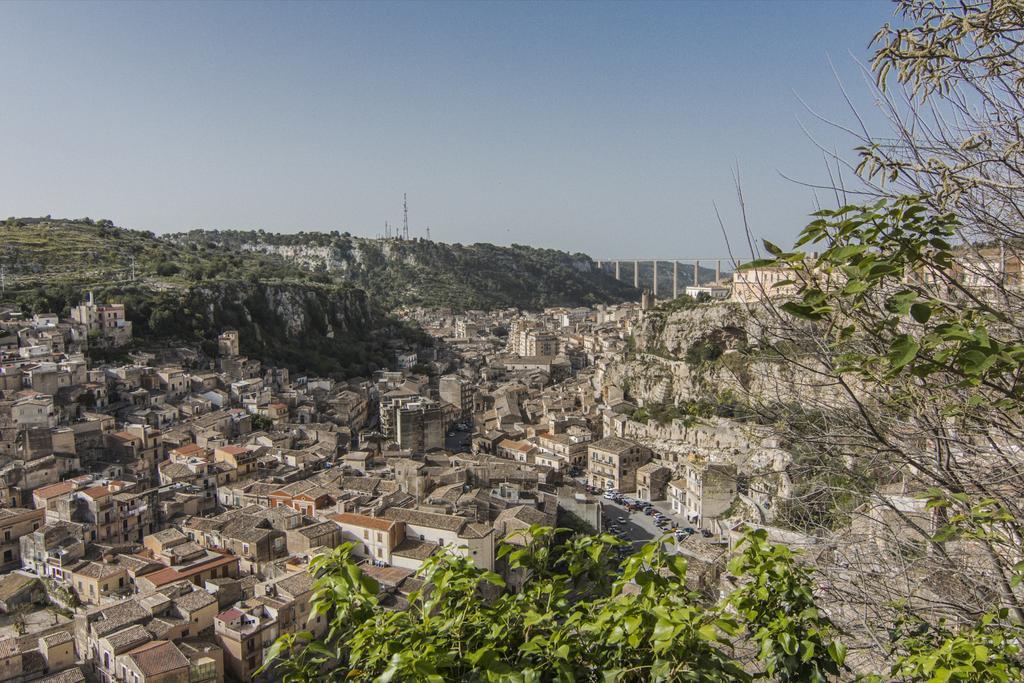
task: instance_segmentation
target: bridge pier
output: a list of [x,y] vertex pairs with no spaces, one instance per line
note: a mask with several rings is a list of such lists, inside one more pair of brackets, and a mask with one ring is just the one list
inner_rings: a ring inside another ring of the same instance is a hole
[[[709,257],[702,259],[622,259],[594,260],[599,270],[609,274],[613,273],[616,280],[622,282],[630,282],[628,270],[624,274],[623,262],[627,268],[632,264],[632,286],[637,289],[645,288],[656,297],[662,296],[668,301],[668,288],[667,277],[664,286],[659,281],[659,275],[665,275],[664,269],[666,264],[670,264],[672,271],[671,298],[675,299],[684,294],[686,289],[691,286],[702,286],[701,262],[710,262],[708,266],[709,274],[713,267],[714,282],[720,282],[723,274],[722,263],[729,260],[722,258]],[[645,286],[640,273],[641,265],[651,263],[652,283]],[[692,266],[692,279],[688,274]]]

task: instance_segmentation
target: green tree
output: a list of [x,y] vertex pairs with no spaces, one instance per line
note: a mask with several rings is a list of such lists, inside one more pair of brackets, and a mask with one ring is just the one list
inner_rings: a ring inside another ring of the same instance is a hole
[[476,568],[471,559],[446,551],[433,556],[419,571],[425,587],[410,595],[408,609],[394,612],[380,605],[378,584],[359,570],[348,543],[315,559],[311,568],[317,578],[312,613],[327,619],[327,636],[316,641],[309,632],[281,636],[268,653],[265,669],[285,681],[340,680],[416,681],[748,681],[764,677],[782,681],[824,681],[844,671],[845,651],[828,619],[814,606],[812,575],[788,549],[768,544],[763,531],[748,533],[730,569],[741,585],[732,595],[714,604],[705,604],[685,586],[687,565],[681,556],[666,553],[661,543],[651,543],[618,564],[615,549],[623,543],[612,536],[572,536],[552,528],[534,527],[499,548],[498,557],[521,582],[520,590],[508,591],[501,575]]

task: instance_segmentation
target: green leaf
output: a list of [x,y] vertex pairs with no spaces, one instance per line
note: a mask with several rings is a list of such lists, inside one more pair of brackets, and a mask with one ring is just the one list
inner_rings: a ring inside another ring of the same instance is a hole
[[912,305],[909,312],[915,321],[921,324],[925,324],[930,319],[932,312],[931,306],[924,302],[919,302]]
[[822,316],[816,307],[791,301],[783,303],[780,307],[780,309],[790,314],[800,318],[811,320],[819,320]]
[[718,630],[713,626],[709,624],[700,627],[698,630],[698,635],[701,639],[714,642],[718,640]]
[[846,655],[847,651],[847,647],[842,643],[837,641],[831,641],[827,647],[827,651],[832,660],[840,667],[844,665]]
[[917,355],[920,349],[918,342],[908,335],[901,335],[890,347],[888,357],[891,370],[895,371],[901,369],[913,360]]

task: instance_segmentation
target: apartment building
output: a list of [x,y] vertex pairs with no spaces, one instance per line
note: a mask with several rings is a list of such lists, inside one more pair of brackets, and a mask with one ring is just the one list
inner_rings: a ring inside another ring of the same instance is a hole
[[7,571],[21,566],[21,549],[20,538],[35,531],[44,524],[45,511],[41,509],[9,508],[0,508],[0,570]]
[[651,460],[652,456],[651,450],[635,442],[617,437],[607,437],[591,443],[588,447],[589,457],[587,463],[587,480],[590,485],[604,489],[613,489],[623,493],[627,493],[636,491],[637,475],[639,468]]
[[395,520],[352,513],[338,513],[329,517],[341,530],[341,541],[353,542],[353,552],[355,556],[394,565],[392,553],[405,538],[405,523]]
[[444,413],[438,403],[424,399],[407,403],[396,410],[395,437],[402,449],[420,453],[444,447],[445,431]]
[[684,516],[688,522],[710,530],[714,530],[714,521],[718,518],[732,505],[737,493],[736,465],[721,463],[691,462],[684,465],[684,477],[670,481],[668,488],[668,496],[673,512]]
[[392,552],[392,565],[416,570],[430,554],[442,548],[469,557],[479,568],[493,571],[495,538],[493,528],[490,524],[476,523],[464,517],[404,508],[388,508],[383,515],[385,519],[404,523],[406,537]]
[[572,434],[565,432],[556,434],[548,432],[539,435],[538,442],[540,449],[561,457],[571,467],[586,467],[588,446],[592,441],[589,435]]
[[217,615],[214,622],[214,637],[224,653],[225,670],[236,681],[249,681],[258,667],[262,665],[268,650],[279,635],[308,629],[315,637],[322,636],[328,625],[323,615],[313,615],[310,605],[313,589],[312,577],[304,570],[261,585],[258,599],[239,603]]
[[476,389],[472,383],[457,375],[443,375],[438,382],[438,393],[441,400],[458,407],[460,418],[472,413]]

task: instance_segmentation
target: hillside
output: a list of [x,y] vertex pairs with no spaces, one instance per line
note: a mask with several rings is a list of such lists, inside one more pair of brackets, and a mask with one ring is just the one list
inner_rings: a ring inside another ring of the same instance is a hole
[[418,332],[390,318],[359,288],[301,268],[279,257],[246,251],[234,253],[201,245],[180,245],[146,232],[121,229],[106,222],[23,219],[0,225],[0,265],[4,266],[5,286],[0,302],[20,304],[31,312],[56,312],[66,316],[87,288],[99,299],[125,303],[137,338],[143,344],[194,343],[212,354],[216,336],[225,329],[234,328],[241,332],[241,352],[279,365],[320,374],[364,374],[391,363],[390,340],[422,339]]
[[337,233],[300,233],[293,235],[232,231],[197,231],[167,236],[116,227],[109,221],[20,218],[0,223],[0,258],[5,286],[0,302],[17,303],[32,311],[66,314],[88,288],[100,299],[126,303],[138,339],[145,344],[194,343],[211,350],[217,333],[232,326],[242,331],[242,352],[295,369],[325,373],[359,374],[390,363],[389,343],[420,336],[389,317],[390,312],[402,306],[450,307],[454,309],[516,307],[534,309],[555,305],[577,306],[636,299],[636,289],[605,274],[585,255],[519,246],[499,247],[490,244],[450,245],[432,242],[365,239]]
[[336,232],[326,233],[273,234],[260,231],[196,231],[168,236],[181,247],[215,248],[278,257],[309,272],[320,273],[367,290],[374,300],[389,310],[402,306],[449,307],[456,310],[513,307],[535,310],[550,306],[580,306],[636,300],[640,296],[630,283],[616,281],[610,274],[600,271],[588,256],[519,245],[504,247],[483,243],[469,245],[440,243],[418,239],[407,241],[362,238]]

